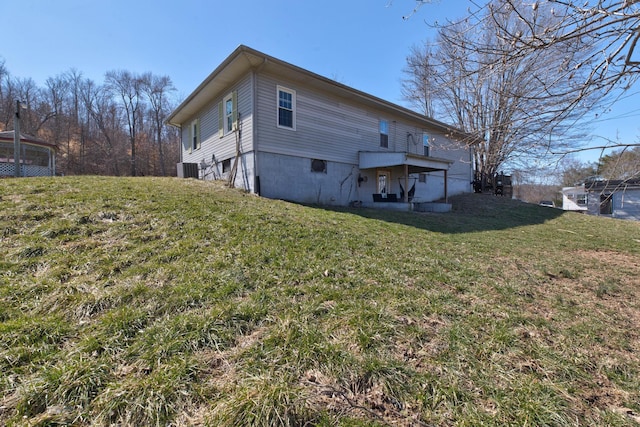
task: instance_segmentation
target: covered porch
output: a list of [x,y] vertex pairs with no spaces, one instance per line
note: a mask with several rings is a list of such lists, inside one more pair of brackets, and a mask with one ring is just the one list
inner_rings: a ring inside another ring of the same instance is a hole
[[[359,156],[359,169],[364,172],[371,172],[375,178],[375,182],[362,190],[363,205],[368,207],[383,208],[399,210],[444,211],[449,210],[444,206],[435,205],[447,205],[448,191],[448,172],[453,161],[445,159],[437,158],[404,152],[370,152],[360,151]],[[443,185],[444,203],[432,203],[432,200],[419,200],[414,198],[415,186],[417,178],[410,175],[442,171],[443,177]],[[398,176],[398,184],[392,179],[394,175]],[[371,190],[371,195],[366,193]]]

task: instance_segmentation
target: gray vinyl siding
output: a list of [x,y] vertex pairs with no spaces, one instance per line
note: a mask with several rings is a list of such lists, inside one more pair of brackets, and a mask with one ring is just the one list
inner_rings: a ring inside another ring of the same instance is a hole
[[[592,215],[610,217],[622,219],[640,220],[640,190],[636,189],[626,189],[624,190],[597,192],[589,192],[588,197],[588,213]],[[600,214],[600,198],[602,194],[611,194],[612,214]]]
[[[214,171],[212,178],[219,178],[222,170],[221,162],[228,159],[234,159],[236,155],[236,137],[240,137],[240,153],[247,153],[253,151],[253,134],[252,130],[253,122],[253,105],[252,74],[247,74],[235,85],[217,97],[194,117],[182,125],[183,157],[183,162],[196,163],[206,163],[211,168],[216,168],[220,171]],[[224,98],[233,91],[237,91],[238,95],[237,99],[240,133],[230,132],[220,139],[219,132],[219,108]],[[200,149],[189,152],[189,125],[195,119],[200,119],[201,145]]]
[[[317,158],[329,161],[358,164],[358,151],[396,151],[423,154],[422,133],[426,131],[417,123],[411,123],[398,116],[394,116],[385,111],[364,108],[347,99],[324,94],[297,82],[292,82],[280,79],[276,76],[261,74],[256,78],[257,90],[257,106],[258,146],[260,151],[309,158]],[[277,128],[277,85],[296,91],[296,130]],[[387,149],[380,147],[379,120],[386,120],[389,125],[389,141]],[[425,130],[433,137],[441,141],[446,140],[445,136],[435,131]],[[443,158],[448,158],[452,153],[445,151]],[[463,154],[468,161],[468,150],[461,150],[467,154]],[[431,151],[431,156],[439,157],[435,151]],[[456,150],[454,157],[458,157],[462,154]],[[408,138],[408,134],[413,134],[413,139]]]
[[[433,134],[435,141],[430,148],[430,156],[454,161],[448,171],[448,195],[453,195],[471,191],[471,182],[473,179],[473,173],[471,165],[471,156],[470,149],[441,135]],[[444,184],[443,173],[431,173],[427,181],[428,185],[436,183],[436,188],[443,188]],[[429,178],[433,178],[430,182]]]
[[[370,150],[379,147],[378,120],[384,115],[358,108],[343,100],[318,93],[298,83],[281,80],[273,76],[262,74],[257,78],[257,113],[259,134],[258,139],[259,150],[266,152],[354,164],[358,164],[358,151]],[[296,130],[282,129],[277,127],[277,98],[276,89],[278,85],[296,91]],[[389,151],[393,151],[392,136],[390,135]]]
[[640,220],[640,190],[625,190],[614,193],[613,201],[613,217],[623,219]]
[[[237,137],[240,144],[240,158],[234,185],[256,192],[256,175],[260,177],[261,194],[267,197],[288,199],[312,203],[345,205],[356,200],[368,200],[376,190],[376,170],[358,170],[359,151],[406,152],[423,155],[422,135],[427,132],[434,141],[430,146],[430,156],[454,161],[447,175],[449,195],[470,191],[471,173],[469,149],[458,147],[441,132],[423,128],[424,122],[390,109],[363,104],[349,97],[321,91],[312,82],[304,82],[265,73],[255,73],[250,71],[230,87],[219,93],[197,114],[182,124],[183,162],[200,164],[200,177],[206,179],[228,179],[228,173],[222,173],[222,163],[227,160],[235,161]],[[295,91],[295,130],[277,127],[277,86]],[[219,109],[225,97],[233,91],[237,91],[239,132],[230,132],[221,138],[219,132]],[[444,195],[444,172],[429,173],[426,184],[416,184],[416,196],[432,201]],[[196,118],[200,124],[200,149],[189,151],[189,127]],[[391,175],[391,191],[399,194],[404,168],[393,168]],[[388,121],[388,148],[380,147],[379,120]],[[326,173],[311,172],[311,158],[327,161]],[[359,182],[358,177],[367,177],[367,182]]]

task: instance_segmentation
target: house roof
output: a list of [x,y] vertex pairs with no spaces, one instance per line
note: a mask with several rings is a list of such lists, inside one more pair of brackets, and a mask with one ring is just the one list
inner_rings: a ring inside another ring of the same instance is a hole
[[[20,133],[20,139],[21,143],[31,144],[34,145],[47,147],[56,150],[57,148],[55,144],[52,144],[42,139],[33,136],[28,134]],[[0,141],[13,143],[14,139],[15,131],[4,131],[0,132]]]
[[473,136],[453,127],[424,115],[345,85],[263,53],[241,44],[235,51],[224,60],[167,118],[166,123],[179,127],[232,85],[249,71],[254,70],[266,71],[293,78],[310,86],[335,95],[355,100],[360,103],[365,105],[409,118],[425,128],[434,128],[444,133],[465,141],[474,140]]
[[605,180],[593,181],[585,182],[584,187],[586,191],[599,193],[602,192],[611,192],[631,190],[640,190],[640,179],[630,179],[626,180]]

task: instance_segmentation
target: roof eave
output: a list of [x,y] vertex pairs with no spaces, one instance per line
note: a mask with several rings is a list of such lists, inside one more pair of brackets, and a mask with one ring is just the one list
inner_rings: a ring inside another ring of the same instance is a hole
[[227,57],[177,108],[167,117],[166,122],[170,125],[178,127],[211,101],[211,97],[233,83],[237,79],[239,74],[242,75],[252,67],[261,61],[264,55],[241,44],[234,52]]
[[[399,115],[409,117],[423,127],[428,128],[435,128],[448,136],[464,142],[468,145],[478,142],[478,138],[454,127],[411,110],[325,77],[258,51],[244,45],[240,45],[176,108],[166,120],[168,124],[179,127],[195,114],[201,108],[211,101],[211,97],[225,89],[252,68],[257,67],[262,64],[267,64],[289,70],[303,77],[307,77],[328,87],[332,87],[345,96],[358,99],[362,103],[366,103]],[[220,84],[216,84],[215,79],[224,80]]]
[[[57,146],[44,140],[22,133],[20,133],[20,143],[24,144],[28,144],[47,147],[57,151]],[[15,138],[13,129],[12,131],[8,131],[0,132],[0,140],[6,142],[14,142]]]

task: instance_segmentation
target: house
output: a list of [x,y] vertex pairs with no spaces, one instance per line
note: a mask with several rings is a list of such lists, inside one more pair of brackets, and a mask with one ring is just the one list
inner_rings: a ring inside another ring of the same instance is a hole
[[346,206],[352,204],[403,209],[425,209],[426,204],[456,194],[470,191],[473,178],[470,136],[443,123],[241,45],[216,68],[168,117],[167,122],[181,129],[181,161],[178,165],[178,176],[228,180],[230,184],[265,197],[305,203]]
[[[20,134],[19,163],[21,167],[20,170],[20,176],[24,177],[47,176],[54,176],[56,172],[56,146],[41,139],[21,133]],[[0,133],[0,177],[11,177],[16,176],[15,163],[15,131],[4,131]]]
[[587,210],[587,192],[583,184],[579,186],[569,187],[564,187],[561,189],[562,197],[562,209],[567,211],[586,212]]
[[[584,184],[574,187],[567,187],[562,189],[563,197],[563,209],[568,210],[580,210],[592,215],[624,219],[640,220],[640,179],[626,180],[609,180],[598,179],[594,180],[587,180]],[[574,208],[573,203],[577,206]]]

